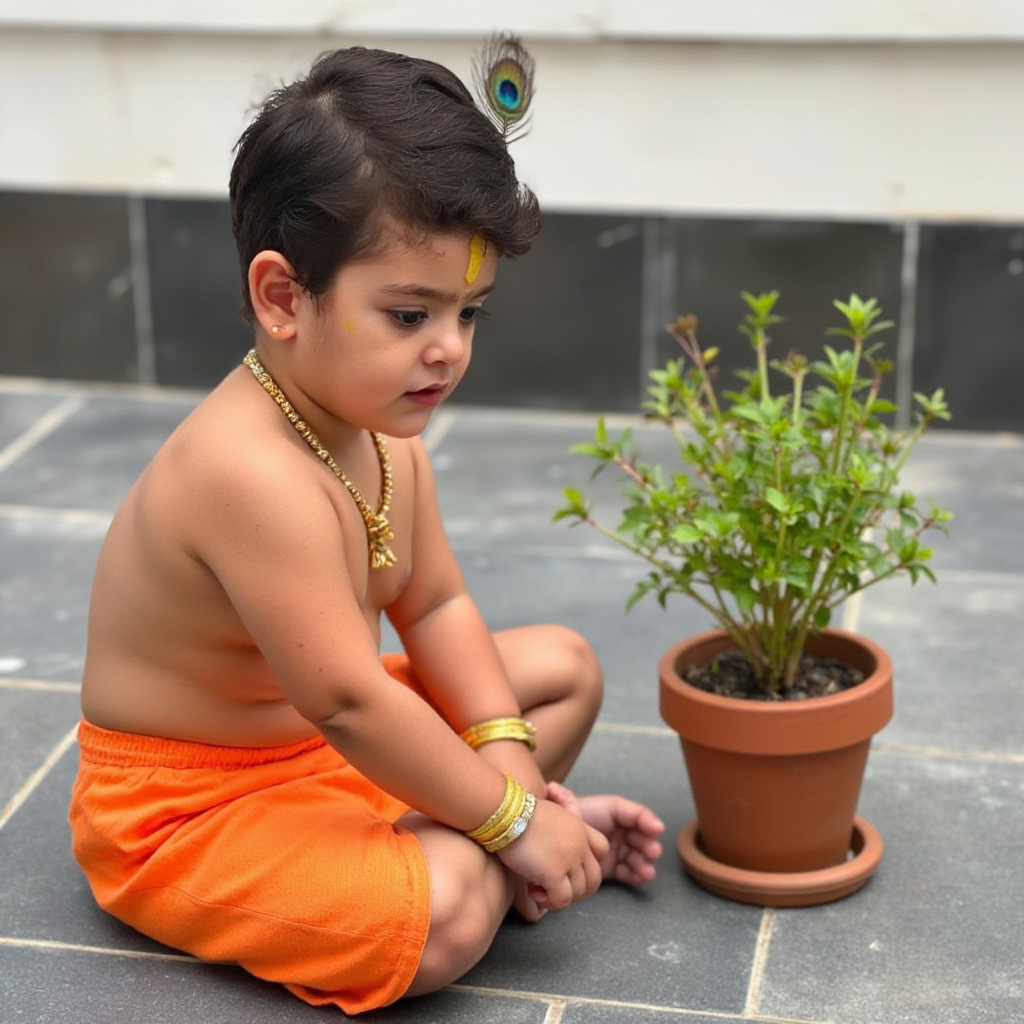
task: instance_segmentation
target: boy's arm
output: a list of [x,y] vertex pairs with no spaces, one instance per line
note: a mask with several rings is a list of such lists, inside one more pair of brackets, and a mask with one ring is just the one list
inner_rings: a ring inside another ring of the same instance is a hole
[[[351,582],[339,516],[326,492],[310,474],[296,472],[287,458],[266,456],[260,463],[212,460],[193,476],[192,514],[204,525],[193,552],[216,576],[289,701],[358,770],[383,789],[437,821],[464,832],[474,829],[491,816],[506,795],[503,772],[472,751],[429,705],[383,670],[376,645]],[[573,814],[544,799],[524,835],[497,855],[542,892],[537,904],[558,910],[594,890],[601,879],[598,860],[607,850],[607,840]]]
[[[462,574],[445,534],[437,502],[433,474],[424,448],[417,442],[412,445],[416,476],[416,502],[413,537],[413,571],[407,587],[387,611],[420,680],[456,734],[487,719],[522,715],[490,631],[474,601],[467,592]],[[476,756],[509,773],[539,797],[544,795],[545,783],[528,748],[517,740],[491,742],[479,748]]]
[[347,554],[338,512],[316,475],[298,471],[286,453],[267,453],[262,460],[196,467],[193,514],[202,527],[193,552],[213,572],[289,701],[302,716],[317,726],[340,753],[379,786],[433,818],[463,831],[477,827],[503,799],[505,782],[500,772],[481,763],[429,705],[386,673],[348,570],[346,557],[365,559],[365,550]]

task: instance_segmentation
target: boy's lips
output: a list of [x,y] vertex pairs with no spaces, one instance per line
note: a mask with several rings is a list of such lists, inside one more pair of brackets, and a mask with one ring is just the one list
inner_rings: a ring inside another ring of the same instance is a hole
[[415,391],[410,391],[405,393],[405,397],[414,403],[423,406],[433,406],[439,404],[449,390],[448,385],[444,384],[437,384]]

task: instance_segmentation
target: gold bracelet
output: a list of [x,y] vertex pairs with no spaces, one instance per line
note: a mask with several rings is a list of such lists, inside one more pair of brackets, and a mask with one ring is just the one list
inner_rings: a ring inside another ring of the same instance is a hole
[[535,727],[531,722],[519,717],[503,717],[485,721],[469,727],[461,734],[461,738],[474,750],[485,744],[498,740],[511,739],[525,743],[531,751],[536,750]]
[[495,812],[480,827],[465,833],[467,837],[484,846],[504,836],[512,826],[522,815],[529,794],[512,776],[505,774],[506,790],[503,800]]
[[535,810],[536,804],[536,797],[531,793],[527,793],[523,808],[519,815],[504,833],[490,842],[484,844],[484,849],[490,852],[496,852],[506,847],[522,835]]

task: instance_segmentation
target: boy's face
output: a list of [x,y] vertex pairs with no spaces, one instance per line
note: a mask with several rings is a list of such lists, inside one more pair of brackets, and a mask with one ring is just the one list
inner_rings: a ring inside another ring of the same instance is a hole
[[427,236],[414,242],[399,236],[378,255],[343,266],[321,303],[305,302],[299,334],[312,339],[312,344],[303,347],[304,390],[328,412],[351,425],[399,437],[416,435],[425,428],[434,409],[456,388],[469,363],[476,319],[495,279],[499,254],[476,236],[460,233]]

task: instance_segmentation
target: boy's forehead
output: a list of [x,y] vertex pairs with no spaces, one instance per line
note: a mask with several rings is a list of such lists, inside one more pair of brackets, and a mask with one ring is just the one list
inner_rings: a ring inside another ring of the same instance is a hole
[[406,255],[418,257],[430,257],[443,258],[454,253],[464,254],[468,257],[476,239],[482,243],[483,239],[468,229],[456,229],[451,231],[405,231],[390,233],[385,236],[381,250],[385,258]]
[[472,286],[480,275],[498,256],[497,250],[481,236],[467,229],[450,232],[422,232],[416,235],[404,234],[392,236],[368,261],[377,264],[380,268],[389,267],[396,270],[405,265],[412,269],[418,266],[427,267],[445,264],[458,266],[463,283],[467,286]]

